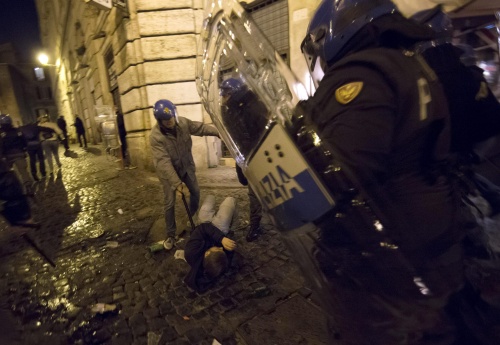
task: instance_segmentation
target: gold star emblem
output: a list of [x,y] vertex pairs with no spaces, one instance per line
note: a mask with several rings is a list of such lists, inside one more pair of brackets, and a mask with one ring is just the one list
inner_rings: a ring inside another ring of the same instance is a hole
[[336,99],[339,103],[344,104],[344,105],[349,103],[357,97],[361,91],[363,87],[363,82],[353,82],[344,85],[340,87],[335,91],[335,95]]
[[164,113],[168,115],[170,115],[170,113],[171,113],[169,108],[164,108]]

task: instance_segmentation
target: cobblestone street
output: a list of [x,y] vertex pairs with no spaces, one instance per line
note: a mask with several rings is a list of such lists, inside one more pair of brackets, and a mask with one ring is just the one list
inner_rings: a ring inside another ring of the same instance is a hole
[[[1,265],[0,344],[149,344],[238,344],[255,345],[278,344],[326,344],[325,321],[295,263],[291,260],[278,232],[264,219],[265,234],[254,243],[245,242],[246,228],[235,229],[234,236],[238,244],[236,259],[229,272],[219,280],[214,288],[203,294],[189,291],[182,281],[189,267],[183,260],[174,258],[175,249],[182,249],[189,234],[178,232],[181,239],[174,250],[151,253],[148,248],[154,242],[165,238],[162,189],[155,174],[141,169],[117,171],[117,163],[105,154],[102,146],[90,146],[87,152],[73,145],[71,156],[61,156],[62,170],[36,184],[36,196],[31,202],[35,219],[43,224],[41,230],[29,230],[29,234],[57,265],[54,269],[24,241],[16,231],[0,221],[0,249]],[[248,202],[247,189],[238,183],[234,168],[222,166],[197,172],[202,198],[209,194],[215,195],[217,206],[227,195],[237,198],[240,221],[248,221]],[[185,230],[188,219],[181,200],[177,200],[176,213],[178,230]],[[116,305],[116,310],[100,313],[91,310],[98,303]]]

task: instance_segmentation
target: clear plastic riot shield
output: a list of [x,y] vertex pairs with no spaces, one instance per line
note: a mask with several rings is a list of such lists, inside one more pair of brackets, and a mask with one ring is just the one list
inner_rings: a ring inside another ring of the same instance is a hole
[[196,78],[198,90],[204,105],[237,163],[241,167],[265,208],[270,210],[276,221],[284,228],[297,228],[317,218],[332,208],[334,201],[317,176],[294,145],[286,129],[292,121],[291,117],[297,103],[308,98],[307,90],[298,80],[240,4],[233,0],[221,0],[209,2],[203,25],[198,53]]
[[107,154],[111,159],[116,160],[120,167],[122,165],[121,152],[121,144],[118,132],[116,121],[116,116],[113,111],[113,106],[96,106],[97,115],[95,118],[96,123],[98,127],[98,131],[100,132],[104,148]]

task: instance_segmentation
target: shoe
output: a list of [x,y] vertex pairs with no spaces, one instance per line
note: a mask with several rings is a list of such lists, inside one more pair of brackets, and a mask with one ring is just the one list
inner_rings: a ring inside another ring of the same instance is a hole
[[175,241],[175,239],[171,237],[168,238],[168,239],[163,242],[163,246],[165,249],[166,250],[171,250],[173,248]]
[[250,228],[247,233],[246,238],[247,242],[251,242],[257,240],[260,235],[261,235],[262,231],[260,227],[256,227],[258,228]]

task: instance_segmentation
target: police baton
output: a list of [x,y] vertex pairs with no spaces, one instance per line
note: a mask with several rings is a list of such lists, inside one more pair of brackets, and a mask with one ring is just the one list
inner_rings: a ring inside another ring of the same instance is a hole
[[31,237],[30,237],[25,233],[23,234],[22,235],[23,239],[35,249],[51,266],[55,268],[56,266],[55,264],[44,252],[33,240]]
[[191,226],[193,232],[195,228],[195,225],[190,211],[186,200],[185,194],[181,191],[180,191],[183,203],[185,207]]

